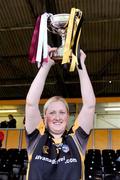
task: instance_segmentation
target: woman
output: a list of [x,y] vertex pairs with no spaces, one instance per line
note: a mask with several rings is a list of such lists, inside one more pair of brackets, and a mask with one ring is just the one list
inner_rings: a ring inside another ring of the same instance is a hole
[[[85,63],[86,56],[84,52],[80,49],[80,58],[82,70],[77,67],[77,69],[80,81],[83,104],[82,108],[78,115],[72,128],[69,132],[65,131],[69,120],[69,108],[67,103],[62,97],[56,96],[49,99],[44,106],[44,118],[42,119],[39,109],[39,102],[45,83],[50,68],[56,63],[49,57],[48,63],[44,62],[33,82],[28,93],[26,100],[26,119],[25,124],[27,135],[27,148],[29,160],[27,175],[27,180],[77,180],[84,179],[84,157],[87,143],[90,132],[93,126],[94,113],[95,109],[95,98],[93,89],[86,69]],[[49,48],[49,54],[56,50],[56,48]]]

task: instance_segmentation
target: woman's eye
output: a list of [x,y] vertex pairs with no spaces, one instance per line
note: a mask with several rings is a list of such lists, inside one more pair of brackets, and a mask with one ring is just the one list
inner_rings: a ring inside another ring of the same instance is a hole
[[59,113],[64,114],[66,113],[62,111],[62,112]]
[[51,114],[51,115],[56,113],[53,111],[49,113]]

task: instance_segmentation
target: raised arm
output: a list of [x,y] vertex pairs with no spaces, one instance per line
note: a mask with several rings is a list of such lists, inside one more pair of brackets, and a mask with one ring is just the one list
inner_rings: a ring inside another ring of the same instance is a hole
[[[26,99],[25,116],[25,126],[28,133],[32,133],[36,127],[37,127],[40,122],[41,118],[42,120],[39,108],[39,104],[40,98],[42,94],[44,87],[47,76],[52,65],[54,65],[54,61],[49,57],[48,58],[48,63],[44,62],[41,67],[32,83],[27,95]],[[50,54],[57,49],[55,48],[50,48],[49,46],[49,52]]]
[[81,62],[82,70],[78,68],[77,67],[80,81],[80,85],[82,97],[83,105],[81,110],[78,116],[78,122],[79,124],[86,133],[89,134],[90,130],[93,128],[93,124],[95,108],[96,101],[92,85],[86,69],[85,63],[86,55],[81,49],[80,52],[80,58]]

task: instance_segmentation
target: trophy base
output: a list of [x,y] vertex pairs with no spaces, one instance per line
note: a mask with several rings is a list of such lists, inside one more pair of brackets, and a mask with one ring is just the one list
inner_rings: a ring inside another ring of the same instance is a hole
[[52,58],[54,61],[61,61],[63,58],[64,46],[60,46],[57,50],[57,51],[54,52]]
[[52,59],[55,61],[60,61],[61,62],[63,57],[61,56],[52,56]]
[[[61,64],[63,57],[64,56],[54,56],[53,54],[52,59],[56,62],[60,62]],[[69,57],[71,63],[72,56]]]

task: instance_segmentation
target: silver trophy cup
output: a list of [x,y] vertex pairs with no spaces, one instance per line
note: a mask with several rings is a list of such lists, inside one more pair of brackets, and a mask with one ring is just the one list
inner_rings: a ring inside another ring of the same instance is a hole
[[67,27],[69,18],[69,14],[60,14],[52,15],[54,14],[49,14],[48,30],[52,32],[53,33],[57,34],[61,36],[62,42],[61,46],[58,48],[56,52],[55,51],[52,58],[55,60],[61,60],[63,55],[64,48],[66,36],[67,31]]

